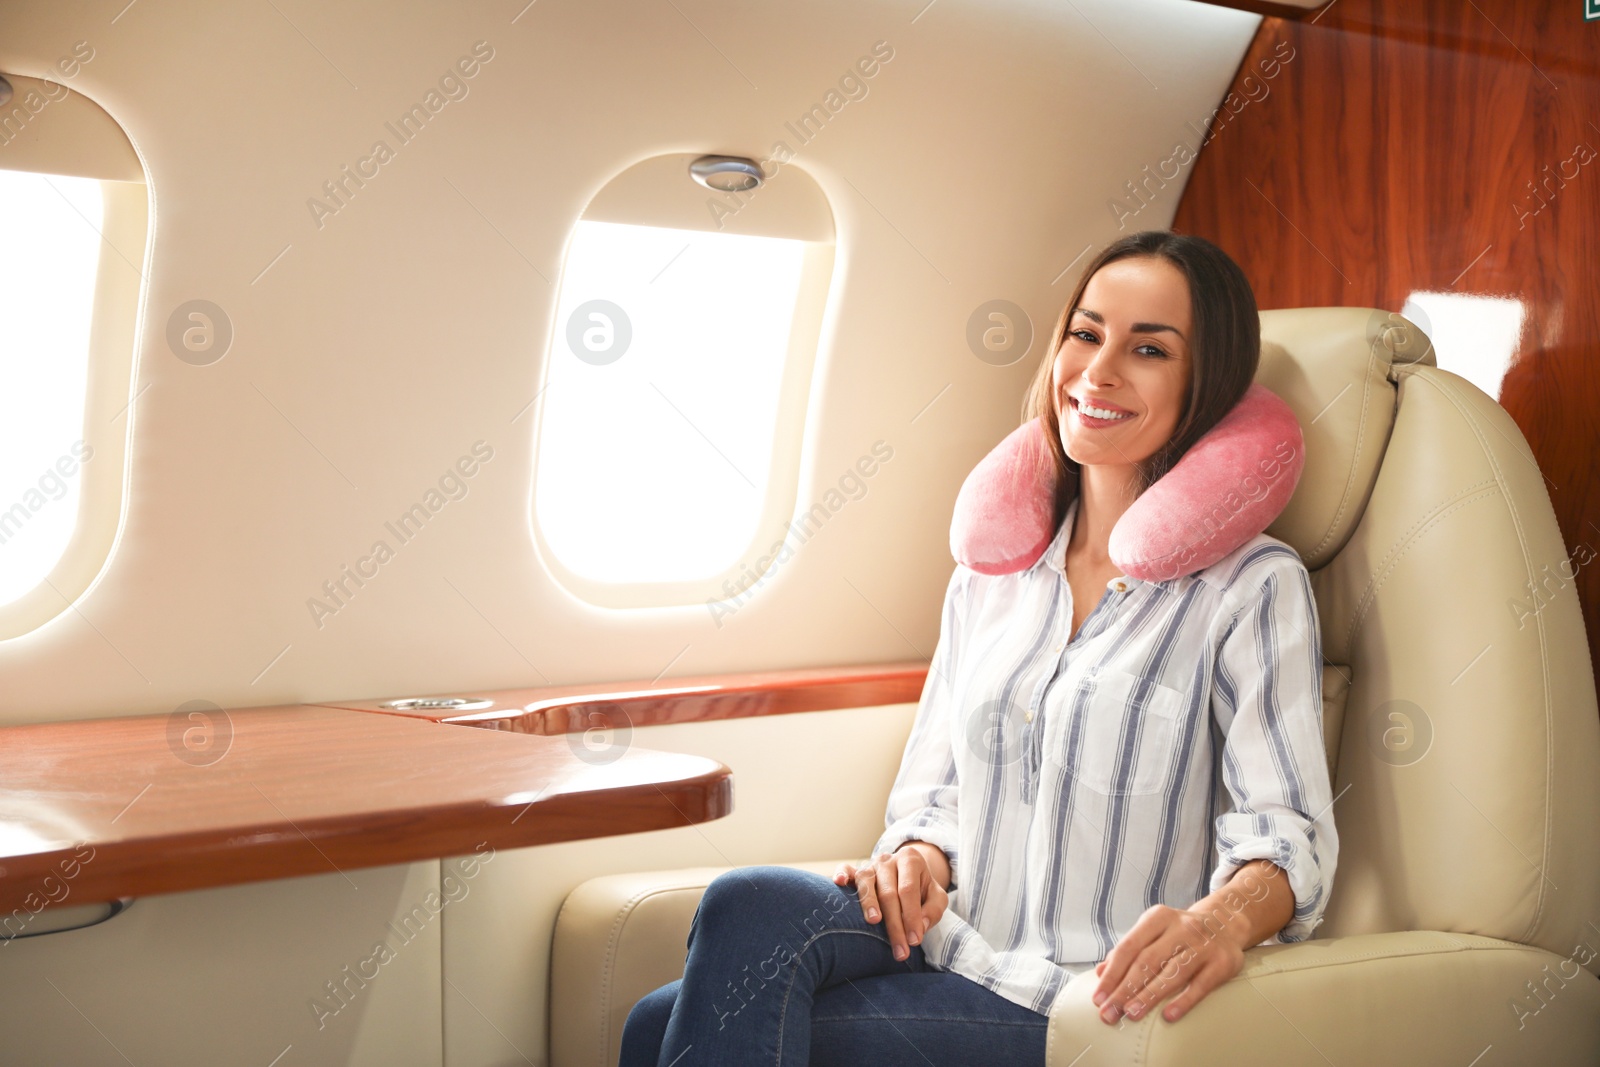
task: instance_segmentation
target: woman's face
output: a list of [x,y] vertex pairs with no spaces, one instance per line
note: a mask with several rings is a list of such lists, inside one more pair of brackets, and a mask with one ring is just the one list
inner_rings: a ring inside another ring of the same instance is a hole
[[[1069,457],[1081,464],[1129,465],[1145,460],[1169,441],[1181,415],[1193,371],[1190,355],[1191,313],[1189,286],[1182,271],[1163,257],[1139,256],[1114,261],[1101,268],[1088,282],[1079,306],[1070,312],[1065,338],[1055,358],[1053,391],[1064,449]],[[1082,405],[1119,414],[1114,420],[1095,418]]]

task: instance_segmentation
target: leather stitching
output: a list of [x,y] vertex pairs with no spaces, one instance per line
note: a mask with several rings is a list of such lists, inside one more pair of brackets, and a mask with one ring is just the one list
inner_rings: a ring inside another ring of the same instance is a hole
[[[699,889],[703,892],[711,879],[698,880],[672,885],[652,885],[636,892],[622,903],[608,933],[601,967],[599,1005],[599,1030],[601,1037],[601,1062],[608,1063],[613,1060],[609,1048],[611,1007],[614,993],[613,976],[616,971],[621,932],[627,921],[644,901],[654,896]],[[558,913],[557,924],[566,908],[565,902]]]

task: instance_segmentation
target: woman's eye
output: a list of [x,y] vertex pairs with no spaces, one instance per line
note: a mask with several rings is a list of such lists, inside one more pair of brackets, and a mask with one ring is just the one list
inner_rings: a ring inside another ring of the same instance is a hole
[[[1137,347],[1136,351],[1154,358],[1162,359],[1171,358],[1162,350],[1151,343]],[[1070,335],[1086,343],[1094,344],[1098,342],[1098,338],[1089,329],[1081,328],[1076,330],[1070,331]]]

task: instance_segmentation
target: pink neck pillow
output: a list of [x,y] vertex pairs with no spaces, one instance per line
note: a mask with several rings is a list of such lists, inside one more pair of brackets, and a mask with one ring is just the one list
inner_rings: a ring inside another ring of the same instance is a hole
[[[1235,407],[1129,507],[1113,528],[1108,548],[1111,559],[1128,576],[1155,583],[1194,573],[1219,561],[1265,530],[1283,511],[1297,486],[1304,464],[1304,442],[1299,422],[1287,403],[1259,383],[1253,383]],[[1043,418],[1030,420],[1006,436],[968,475],[956,499],[951,529],[951,550],[956,561],[981,574],[996,575],[1022,571],[1038,561],[1058,530],[1052,525],[1054,473]]]

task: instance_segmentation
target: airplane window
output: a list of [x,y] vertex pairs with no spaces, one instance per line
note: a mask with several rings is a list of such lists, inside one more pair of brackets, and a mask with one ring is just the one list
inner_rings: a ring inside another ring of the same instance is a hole
[[582,221],[572,242],[560,295],[535,502],[550,545],[575,572],[615,583],[703,578],[721,571],[750,542],[761,509],[772,452],[772,420],[801,276],[803,241]]
[[797,503],[801,432],[833,260],[832,214],[811,178],[787,166],[771,183],[740,195],[718,193],[691,181],[688,154],[645,160],[609,183],[576,222],[566,247],[539,401],[532,516],[548,563],[582,598],[604,606],[629,607],[720,601],[769,575]]
[[109,559],[123,513],[125,460],[137,399],[132,387],[135,341],[150,233],[150,193],[142,163],[122,127],[94,101],[76,91],[74,79],[97,53],[81,41],[57,67],[62,82],[5,72],[0,78],[0,94],[10,91],[11,105],[0,118],[0,330],[0,641],[28,633],[61,614],[88,590]]
[[101,182],[90,178],[0,170],[0,232],[6,235],[7,255],[0,258],[0,604],[8,604],[41,583],[64,553],[76,523],[84,462],[93,455],[83,438],[90,335],[103,222]]

